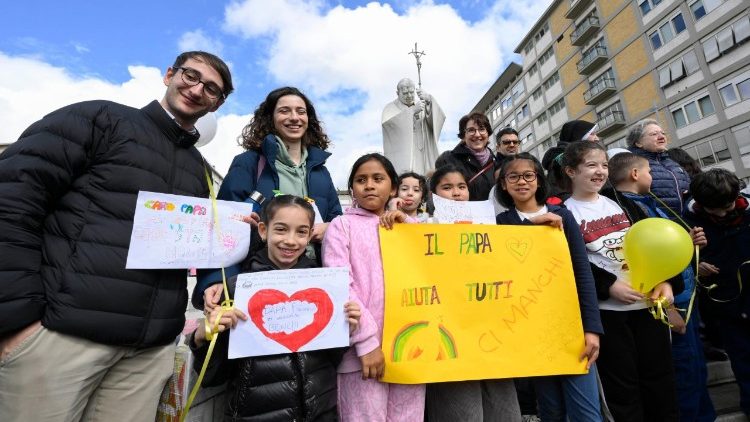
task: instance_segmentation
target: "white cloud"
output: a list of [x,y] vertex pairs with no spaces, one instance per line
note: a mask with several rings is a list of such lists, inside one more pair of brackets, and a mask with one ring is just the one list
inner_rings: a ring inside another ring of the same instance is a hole
[[[318,3],[299,0],[280,0],[273,2],[261,0],[246,0],[230,4],[225,11],[225,29],[247,39],[262,38],[270,40],[271,44],[264,62],[270,75],[281,84],[295,85],[313,97],[320,116],[325,121],[327,130],[334,142],[333,156],[328,163],[337,185],[343,187],[352,160],[351,151],[382,150],[380,119],[384,105],[395,98],[395,84],[403,77],[417,78],[414,58],[407,54],[417,41],[426,54],[423,58],[422,79],[424,89],[435,97],[448,117],[441,136],[441,148],[447,149],[456,143],[457,121],[468,112],[498,76],[516,45],[549,3],[545,0],[500,1],[487,10],[486,18],[474,23],[467,22],[450,5],[437,5],[427,0],[411,6],[402,14],[398,14],[390,5],[373,2],[358,8],[335,7],[327,11]],[[349,103],[341,104],[341,92]]]
[[207,35],[202,29],[198,29],[198,30],[186,32],[179,38],[178,45],[179,51],[189,51],[196,50],[205,51],[220,56],[223,50],[223,46],[222,42]]
[[[162,70],[153,67],[139,66],[127,67],[131,78],[122,84],[115,84],[91,77],[79,78],[70,75],[65,69],[53,66],[36,59],[9,56],[0,52],[0,107],[3,111],[0,115],[0,144],[13,143],[28,126],[50,112],[74,102],[98,99],[105,99],[140,108],[155,99],[161,99],[165,89],[162,78]],[[243,150],[236,145],[236,137],[250,116],[225,115],[218,118],[219,125],[217,133],[212,142],[201,149],[208,160],[221,172],[225,173],[233,157]]]

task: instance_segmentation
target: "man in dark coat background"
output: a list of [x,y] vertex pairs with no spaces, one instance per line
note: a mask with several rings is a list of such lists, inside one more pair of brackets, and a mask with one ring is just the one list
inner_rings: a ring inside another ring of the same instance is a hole
[[107,101],[82,102],[58,109],[26,129],[19,139],[0,155],[0,362],[0,414],[3,420],[64,421],[153,421],[162,388],[172,372],[176,337],[183,328],[187,297],[185,270],[125,270],[137,195],[140,190],[202,197],[208,197],[204,160],[194,145],[200,136],[194,125],[200,117],[219,108],[233,89],[229,69],[219,57],[203,52],[187,52],[178,56],[163,78],[167,90],[162,100],[138,109]]

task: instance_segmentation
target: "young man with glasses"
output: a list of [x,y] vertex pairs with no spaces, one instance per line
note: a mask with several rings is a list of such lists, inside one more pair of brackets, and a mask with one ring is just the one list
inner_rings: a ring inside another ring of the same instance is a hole
[[29,127],[0,157],[0,372],[0,413],[4,420],[64,421],[153,421],[162,388],[172,372],[176,337],[183,328],[187,297],[185,270],[125,270],[125,265],[132,228],[137,195],[140,190],[204,197],[209,196],[203,158],[194,145],[200,136],[194,125],[199,117],[217,109],[233,89],[230,72],[222,59],[204,52],[189,52],[179,55],[164,77],[166,92],[161,102],[154,101],[139,110],[109,101],[88,101],[60,108]]

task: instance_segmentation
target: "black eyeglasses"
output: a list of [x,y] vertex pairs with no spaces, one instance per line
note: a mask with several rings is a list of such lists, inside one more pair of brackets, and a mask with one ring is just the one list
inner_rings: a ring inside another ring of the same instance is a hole
[[521,143],[520,140],[503,140],[502,139],[501,144],[506,146],[511,145],[518,145]]
[[487,134],[488,132],[488,130],[486,128],[482,127],[480,128],[468,128],[466,129],[466,133],[470,135],[473,135],[477,133],[483,134]]
[[537,176],[537,172],[528,171],[521,174],[512,173],[504,176],[508,182],[513,184],[518,183],[522,177],[526,182],[532,182],[536,180]]
[[175,69],[181,70],[182,74],[181,76],[184,83],[190,86],[195,86],[199,84],[203,84],[203,92],[210,98],[215,99],[220,97],[224,100],[225,96],[223,90],[216,84],[212,82],[206,82],[201,79],[201,73],[195,69],[184,67],[178,67]]

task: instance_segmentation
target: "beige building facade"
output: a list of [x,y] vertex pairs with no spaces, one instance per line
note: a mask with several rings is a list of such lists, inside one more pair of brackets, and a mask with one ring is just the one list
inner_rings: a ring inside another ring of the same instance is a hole
[[720,166],[736,172],[740,178],[750,178],[750,1],[740,0],[554,0],[515,50],[520,56],[520,63],[510,63],[474,108],[488,115],[495,131],[508,125],[519,131],[523,149],[539,157],[550,147],[557,143],[561,126],[568,120],[581,119],[598,123],[600,136],[608,147],[624,146],[628,126],[644,118],[656,118],[669,134],[670,146],[682,147],[705,167]]

